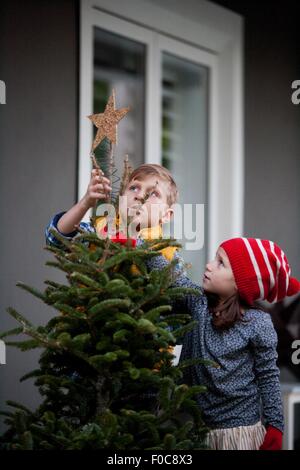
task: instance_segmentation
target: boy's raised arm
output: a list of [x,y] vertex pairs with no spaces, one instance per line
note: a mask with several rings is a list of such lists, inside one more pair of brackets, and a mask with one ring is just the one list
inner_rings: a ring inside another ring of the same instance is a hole
[[88,210],[96,205],[98,200],[101,199],[106,200],[111,190],[109,179],[99,175],[98,170],[92,169],[91,178],[86,193],[83,198],[67,211],[60,212],[53,217],[46,228],[45,235],[47,244],[50,245],[61,246],[60,242],[50,232],[51,228],[58,231],[60,234],[68,239],[72,239],[78,232],[75,226],[79,226],[86,231],[94,232],[94,229],[89,222],[80,222]]
[[92,171],[91,177],[86,193],[81,200],[65,213],[59,220],[57,226],[58,230],[63,234],[67,234],[74,231],[74,226],[79,224],[82,219],[88,210],[96,205],[98,200],[101,199],[105,200],[108,196],[111,189],[109,180],[103,176],[99,176],[98,170],[94,169]]

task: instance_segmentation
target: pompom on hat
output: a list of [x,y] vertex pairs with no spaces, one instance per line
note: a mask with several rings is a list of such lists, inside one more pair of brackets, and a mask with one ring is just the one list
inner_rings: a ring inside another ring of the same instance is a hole
[[271,303],[278,302],[287,296],[291,296],[300,292],[300,283],[296,278],[290,277],[291,271],[287,258],[285,254],[278,245],[271,241],[254,238],[235,238],[225,241],[220,245],[225,251],[229,259],[239,293],[242,298],[251,306],[255,300],[265,300]]

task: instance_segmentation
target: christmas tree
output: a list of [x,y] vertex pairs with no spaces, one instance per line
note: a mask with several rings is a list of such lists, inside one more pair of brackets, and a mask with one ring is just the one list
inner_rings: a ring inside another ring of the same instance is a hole
[[[44,326],[35,326],[13,308],[6,309],[22,326],[1,334],[0,339],[21,333],[29,339],[5,343],[25,351],[35,348],[43,348],[39,363],[39,368],[22,377],[22,381],[33,377],[43,399],[37,410],[32,411],[20,404],[8,401],[11,411],[1,411],[8,428],[0,440],[2,449],[201,449],[207,430],[193,396],[205,390],[202,386],[189,387],[183,383],[183,370],[195,361],[185,361],[174,367],[172,346],[188,331],[195,326],[186,312],[172,313],[172,304],[185,295],[199,295],[196,290],[171,287],[176,273],[176,259],[161,270],[151,270],[151,261],[164,247],[177,244],[174,240],[151,240],[138,247],[133,246],[130,239],[115,244],[110,238],[102,239],[96,233],[88,233],[79,229],[76,237],[70,241],[54,232],[61,245],[44,247],[53,253],[55,260],[45,263],[65,272],[67,284],[45,280],[46,288],[41,292],[23,283],[16,284],[56,310],[56,315]],[[105,138],[114,139],[114,135],[102,129],[100,120],[97,145]],[[127,180],[128,166],[127,160],[121,186]],[[91,156],[95,167],[101,169],[92,151]],[[111,119],[111,125],[116,127],[116,121]],[[114,101],[111,110],[115,112]]]

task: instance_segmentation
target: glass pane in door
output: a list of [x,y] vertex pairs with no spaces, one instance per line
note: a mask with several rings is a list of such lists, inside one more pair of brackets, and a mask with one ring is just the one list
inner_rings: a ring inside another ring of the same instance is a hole
[[182,224],[177,211],[171,233],[177,235],[182,233],[182,237],[179,241],[186,247],[182,252],[185,261],[192,264],[190,273],[194,280],[200,283],[206,260],[205,243],[202,247],[201,238],[205,240],[207,221],[206,211],[207,197],[207,169],[208,155],[207,146],[208,124],[208,68],[204,66],[176,56],[165,51],[162,55],[162,135],[161,150],[162,164],[170,170],[179,188],[179,201],[182,212]]
[[144,162],[145,81],[145,66],[146,56],[145,45],[116,34],[107,31],[95,26],[94,31],[94,101],[93,105],[94,113],[103,112],[109,96],[114,88],[116,95],[116,108],[131,106],[130,111],[120,122],[118,126],[118,144],[114,150],[116,168],[120,177],[122,173],[124,156],[128,153],[131,166],[136,167]]

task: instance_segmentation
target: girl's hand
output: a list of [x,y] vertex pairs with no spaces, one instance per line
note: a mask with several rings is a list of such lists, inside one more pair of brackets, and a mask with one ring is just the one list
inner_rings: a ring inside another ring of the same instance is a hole
[[281,450],[282,448],[282,432],[276,428],[270,425],[266,428],[267,431],[263,442],[261,446],[260,445],[260,450]]
[[88,186],[87,191],[82,200],[83,204],[88,208],[95,207],[99,199],[105,200],[108,198],[109,194],[112,189],[110,185],[110,180],[100,174],[99,170],[93,169],[91,174],[91,178]]

